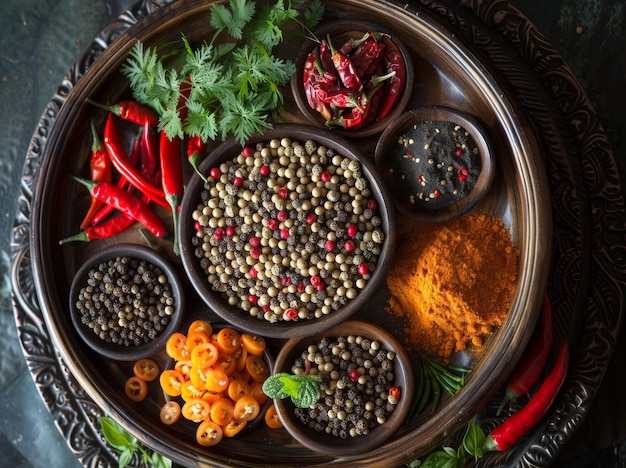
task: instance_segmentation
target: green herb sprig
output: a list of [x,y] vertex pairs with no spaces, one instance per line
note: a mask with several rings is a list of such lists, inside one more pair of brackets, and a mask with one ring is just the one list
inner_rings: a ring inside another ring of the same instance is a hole
[[477,461],[484,456],[483,446],[485,442],[486,436],[483,430],[472,420],[470,420],[458,448],[446,446],[428,455],[423,462],[419,460],[414,460],[407,465],[411,468],[463,468],[470,460]]
[[138,440],[109,417],[99,417],[102,432],[107,442],[115,449],[120,452],[118,463],[119,468],[123,468],[127,466],[136,452],[140,453],[142,458],[142,462],[154,468],[171,468],[173,464],[171,460],[158,453],[145,448]]
[[282,25],[291,20],[297,21],[307,28],[313,28],[321,19],[323,11],[321,0],[278,0],[274,5],[264,4],[257,9],[257,3],[252,0],[230,0],[228,5],[217,3],[211,4],[209,23],[215,31],[209,41],[193,48],[186,37],[182,36],[182,48],[179,52],[161,55],[157,48],[146,47],[140,40],[135,44],[120,71],[129,79],[133,95],[136,100],[155,109],[160,115],[159,129],[164,130],[169,137],[199,136],[206,141],[234,136],[242,145],[251,134],[270,128],[272,119],[281,111],[283,103],[282,87],[287,84],[295,70],[294,62],[274,56],[272,51],[283,39]]
[[267,378],[263,384],[262,391],[269,397],[273,399],[282,399],[290,397],[295,406],[301,408],[308,408],[314,405],[320,397],[319,382],[319,378],[316,374],[294,375],[286,373],[277,373]]

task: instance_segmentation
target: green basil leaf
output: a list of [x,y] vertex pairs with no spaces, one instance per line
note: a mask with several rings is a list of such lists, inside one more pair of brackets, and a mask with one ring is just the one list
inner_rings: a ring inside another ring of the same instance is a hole
[[171,460],[156,452],[153,452],[151,458],[151,464],[153,468],[171,468],[172,466],[172,462]]
[[421,468],[457,468],[458,462],[458,458],[454,450],[454,455],[442,450],[442,451],[435,452],[428,456],[424,462]]
[[123,451],[128,448],[134,446],[135,438],[122,428],[113,420],[107,417],[100,417],[99,420],[104,437],[111,446],[119,451]]
[[467,453],[473,456],[476,461],[483,456],[483,446],[485,442],[486,436],[483,430],[471,419],[468,424],[468,427],[462,443],[463,447]]
[[128,448],[121,452],[118,461],[118,467],[121,468],[125,468],[130,462],[133,456],[134,452],[132,449]]

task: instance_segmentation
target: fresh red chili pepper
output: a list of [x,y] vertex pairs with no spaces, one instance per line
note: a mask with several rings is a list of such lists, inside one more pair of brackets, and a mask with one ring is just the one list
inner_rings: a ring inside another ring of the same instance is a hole
[[386,117],[396,104],[401,94],[406,78],[406,69],[403,57],[396,48],[389,47],[386,51],[385,56],[385,60],[388,72],[396,71],[394,76],[390,78],[386,85],[385,95],[385,99],[381,107],[378,118],[380,120]]
[[[99,224],[116,209],[110,205],[104,205],[94,217],[91,222],[92,227]],[[140,159],[141,151],[141,141],[138,137],[134,142],[131,150],[130,159],[131,164],[136,165]],[[134,188],[123,175],[119,175],[117,182],[117,186],[130,191],[134,190]]]
[[157,165],[156,144],[156,135],[153,131],[153,128],[147,123],[145,123],[143,129],[140,142],[141,142],[141,173],[154,184],[155,180],[150,178],[155,174]]
[[187,155],[188,161],[198,175],[205,181],[207,180],[205,175],[199,171],[198,167],[205,155],[207,147],[207,143],[199,136],[190,136],[187,141]]
[[[91,124],[92,136],[90,167],[90,176],[92,181],[97,182],[110,182],[112,178],[112,164],[108,154],[98,136],[92,120]],[[80,226],[82,230],[87,227],[92,221],[94,217],[103,206],[102,202],[92,197],[90,206]]]
[[506,450],[518,441],[543,418],[556,398],[566,376],[569,363],[569,349],[566,341],[563,341],[560,346],[558,357],[552,370],[536,393],[530,400],[528,404],[508,418],[500,425],[491,431],[484,444],[483,451],[502,451]]
[[184,122],[188,114],[188,110],[186,104],[189,97],[191,93],[192,87],[191,76],[188,75],[179,85],[179,97],[177,105],[177,108],[181,122],[185,123]]
[[136,188],[148,196],[151,200],[168,209],[171,207],[165,199],[163,191],[152,184],[142,175],[138,168],[131,164],[122,141],[114,114],[109,113],[105,126],[104,139],[104,143],[113,164],[118,171]]
[[84,185],[89,191],[91,195],[107,204],[111,204],[122,213],[130,216],[150,230],[156,237],[162,237],[167,234],[167,230],[164,224],[148,205],[138,198],[114,184],[105,182],[97,183],[88,180],[73,176],[74,179]]
[[58,243],[61,245],[74,241],[87,242],[98,239],[105,239],[113,237],[124,231],[137,221],[133,217],[126,214],[122,214],[100,224],[83,228],[78,234],[63,239]]
[[552,346],[553,328],[553,318],[552,309],[549,297],[546,292],[544,296],[540,320],[535,329],[529,346],[526,351],[524,358],[518,365],[507,385],[506,392],[501,404],[496,414],[499,415],[507,403],[516,399],[530,390],[539,378],[547,361]]
[[181,142],[180,138],[176,137],[170,139],[163,130],[160,134],[159,148],[160,156],[161,173],[163,188],[166,199],[170,205],[173,219],[174,241],[174,253],[179,254],[178,237],[178,213],[183,191],[183,177],[181,155]]
[[345,87],[354,92],[359,92],[364,87],[352,61],[349,57],[338,50],[334,49],[333,45],[328,38],[328,44],[331,50],[333,63],[339,77]]
[[88,98],[87,102],[110,112],[126,121],[142,126],[147,122],[153,127],[157,127],[159,120],[159,116],[154,110],[135,101],[128,100],[122,101],[112,105],[105,105],[94,101]]

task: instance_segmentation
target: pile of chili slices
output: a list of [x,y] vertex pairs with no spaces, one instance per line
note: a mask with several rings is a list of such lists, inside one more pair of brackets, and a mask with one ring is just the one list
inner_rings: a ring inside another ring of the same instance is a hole
[[355,129],[386,117],[394,107],[400,97],[406,78],[406,68],[404,59],[388,35],[378,32],[367,32],[361,38],[348,40],[337,50],[329,37],[321,40],[320,44],[306,57],[303,73],[304,90],[309,106],[321,114],[329,126]]
[[[135,222],[139,222],[156,237],[165,237],[169,230],[149,205],[157,204],[171,211],[174,224],[173,232],[176,237],[178,218],[178,211],[183,193],[182,141],[177,137],[169,138],[164,131],[157,131],[159,117],[153,110],[134,101],[121,101],[113,106],[98,105],[108,110],[103,137],[99,136],[93,122],[91,126],[93,136],[90,163],[90,180],[74,177],[73,179],[85,186],[89,191],[91,198],[90,206],[81,223],[79,233],[61,240],[60,244],[76,241],[88,242],[97,239],[110,238],[123,232]],[[188,160],[195,169],[206,150],[206,144],[199,137],[189,137],[186,143]],[[132,145],[130,155],[126,149],[120,130],[120,120],[139,126],[140,130]],[[178,254],[179,246],[175,238],[173,251]]]

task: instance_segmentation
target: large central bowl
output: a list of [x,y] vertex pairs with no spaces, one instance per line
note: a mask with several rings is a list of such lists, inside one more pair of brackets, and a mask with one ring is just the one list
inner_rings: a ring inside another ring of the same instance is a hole
[[[246,142],[246,146],[253,147],[258,143],[268,143],[274,139],[280,140],[286,138],[304,145],[307,140],[311,140],[330,149],[336,154],[359,162],[362,174],[366,178],[372,199],[377,203],[376,211],[382,222],[380,228],[384,234],[375,268],[363,289],[359,290],[357,296],[339,308],[317,318],[310,318],[298,320],[280,320],[272,322],[255,316],[235,305],[231,305],[221,292],[216,292],[212,287],[191,242],[196,233],[196,228],[192,213],[200,203],[205,184],[200,175],[194,173],[186,189],[180,209],[179,237],[182,262],[193,286],[198,294],[214,312],[227,322],[235,325],[240,328],[266,337],[279,338],[288,338],[319,333],[341,323],[365,306],[379,290],[384,281],[394,252],[396,235],[395,222],[395,213],[390,196],[371,162],[350,142],[328,130],[297,124],[280,124],[260,135],[254,136]],[[226,162],[231,161],[241,153],[243,147],[232,138],[212,151],[199,166],[199,173],[209,176],[211,170]],[[295,226],[307,224],[305,220],[295,220]],[[335,250],[339,253],[342,249],[338,246]]]

